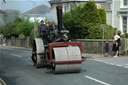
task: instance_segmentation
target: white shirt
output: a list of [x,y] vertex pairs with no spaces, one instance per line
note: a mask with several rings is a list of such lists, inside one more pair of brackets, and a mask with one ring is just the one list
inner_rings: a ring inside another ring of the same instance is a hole
[[121,37],[119,35],[115,35],[114,38],[114,40],[117,40]]

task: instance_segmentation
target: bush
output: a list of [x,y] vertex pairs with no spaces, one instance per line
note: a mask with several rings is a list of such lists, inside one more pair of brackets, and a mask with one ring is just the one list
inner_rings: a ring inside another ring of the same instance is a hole
[[29,36],[31,32],[31,31],[34,27],[34,24],[32,23],[30,23],[28,19],[24,19],[23,21],[16,26],[17,32],[18,34],[22,34],[22,32],[25,36]]
[[106,24],[106,11],[102,8],[100,8],[99,10],[98,8],[100,16],[102,24]]
[[96,5],[94,1],[90,1],[85,4],[77,6],[74,6],[70,11],[65,13],[63,17],[63,20],[65,28],[69,30],[72,38],[75,39],[79,38],[80,39],[101,39],[102,37],[102,31],[103,31],[101,27],[101,24],[105,24],[105,28],[104,26],[105,31],[104,35],[106,39],[112,39],[115,33],[116,29],[115,30],[112,26],[106,25],[106,13],[104,9],[102,7],[101,9],[97,9]]
[[96,5],[94,1],[88,1],[90,2],[86,2],[88,3],[84,5],[82,13],[82,16],[83,20],[82,18],[83,23],[89,24],[87,23],[101,24],[101,19],[99,13],[99,12]]
[[117,29],[116,29],[109,25],[105,25],[105,26],[104,30],[105,28],[104,35],[105,35],[104,38],[107,39],[113,39],[113,37],[115,34]]
[[71,11],[68,12],[64,14],[63,19],[63,21],[65,28],[69,30],[72,38],[80,38],[81,36],[81,21],[82,19],[80,15],[81,15],[82,8],[80,4],[79,6],[74,6],[73,10],[72,8]]
[[122,34],[121,37],[124,38],[128,38],[128,33],[124,33],[126,34]]
[[86,4],[77,6],[73,6],[75,7],[68,12],[64,14],[63,19],[64,24],[65,28],[69,30],[72,38],[76,39],[77,38],[91,38],[91,39],[93,38],[98,39],[96,38],[101,38],[101,25],[100,27],[101,21],[100,16],[97,8],[95,2],[91,1],[87,2]]
[[11,36],[18,37],[19,37],[20,34],[23,34],[25,36],[30,36],[30,34],[33,28],[34,28],[34,24],[28,21],[30,20],[26,19],[17,18],[15,21],[11,22],[9,22],[9,23],[5,25],[0,28],[0,33],[1,33],[5,36],[3,37],[10,38]]

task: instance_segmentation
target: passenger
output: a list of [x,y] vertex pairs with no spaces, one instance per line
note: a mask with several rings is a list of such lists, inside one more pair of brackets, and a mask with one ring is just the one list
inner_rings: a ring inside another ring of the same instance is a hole
[[55,35],[55,34],[53,26],[49,21],[48,23],[48,42],[50,43],[54,41]]
[[41,38],[42,36],[42,38],[47,36],[47,32],[48,26],[47,27],[45,23],[44,25],[44,21],[42,19],[39,26],[38,27],[38,31]]

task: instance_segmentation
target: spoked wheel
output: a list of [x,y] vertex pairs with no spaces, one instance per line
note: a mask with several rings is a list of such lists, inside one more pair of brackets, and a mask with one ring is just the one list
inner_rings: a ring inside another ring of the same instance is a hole
[[38,68],[43,67],[45,62],[44,61],[44,54],[43,51],[44,51],[43,47],[44,49],[43,45],[40,44],[43,44],[41,39],[35,39],[33,45],[32,56],[32,60],[34,64],[35,67]]

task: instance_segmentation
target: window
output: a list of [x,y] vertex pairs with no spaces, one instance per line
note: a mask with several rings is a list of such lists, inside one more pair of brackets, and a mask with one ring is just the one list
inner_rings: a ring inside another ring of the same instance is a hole
[[67,10],[66,6],[64,6],[64,12],[68,11]]
[[123,4],[124,6],[128,6],[128,0],[123,0]]
[[125,33],[127,33],[127,25],[128,19],[127,21],[127,16],[124,16],[122,17],[123,21],[122,19],[123,31]]
[[120,8],[128,8],[128,0],[120,0]]

